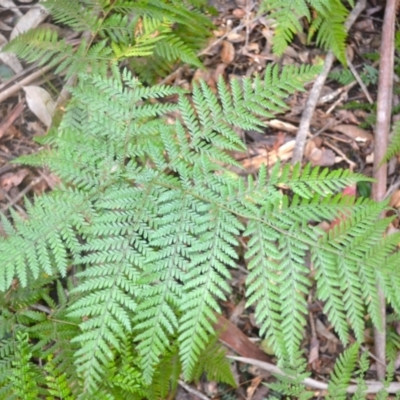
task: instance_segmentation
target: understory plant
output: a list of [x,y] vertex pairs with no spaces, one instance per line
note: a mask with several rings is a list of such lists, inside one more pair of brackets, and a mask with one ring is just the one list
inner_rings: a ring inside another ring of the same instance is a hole
[[[28,221],[13,211],[12,222],[4,218],[2,224],[9,237],[0,241],[0,289],[3,293],[0,324],[4,353],[11,354],[17,343],[33,341],[27,357],[50,366],[56,381],[67,382],[67,388],[80,397],[95,395],[111,396],[117,384],[109,381],[115,372],[115,379],[123,380],[122,369],[140,390],[147,390],[160,375],[160,367],[169,356],[187,381],[194,379],[199,361],[215,335],[213,324],[220,309],[219,303],[230,291],[230,271],[236,267],[240,236],[247,242],[247,305],[254,307],[261,336],[267,337],[278,358],[294,363],[298,360],[307,311],[307,295],[312,282],[309,268],[305,261],[310,253],[317,289],[316,297],[325,302],[325,312],[343,343],[349,343],[350,328],[359,342],[363,342],[366,313],[376,327],[382,326],[375,284],[379,282],[393,308],[399,310],[398,234],[383,235],[392,218],[378,219],[385,206],[366,199],[355,200],[339,193],[344,187],[369,178],[343,170],[334,171],[275,165],[272,170],[262,167],[256,179],[236,172],[240,166],[229,153],[246,149],[234,128],[262,130],[263,120],[286,108],[283,98],[298,90],[319,71],[317,67],[286,68],[268,67],[264,76],[231,81],[228,86],[221,78],[216,95],[203,83],[195,85],[190,95],[179,89],[166,86],[143,87],[128,71],[108,77],[95,74],[82,74],[59,128],[42,140],[50,147],[34,156],[22,158],[20,162],[48,166],[63,182],[59,188],[26,204]],[[15,388],[7,368],[19,368],[11,355],[2,370],[3,394]],[[326,233],[317,227],[318,222],[338,218],[342,221]],[[120,382],[117,390],[129,390],[127,386]]]
[[196,54],[204,44],[209,35],[213,25],[199,7],[205,7],[205,1],[201,0],[46,0],[42,3],[50,13],[55,22],[77,33],[85,33],[77,46],[73,41],[60,37],[55,29],[39,27],[18,35],[6,48],[28,62],[36,62],[40,65],[56,66],[55,73],[65,73],[67,78],[75,73],[90,70],[104,73],[111,67],[123,61],[140,76],[141,81],[151,83],[157,78],[167,75],[178,61],[200,68],[204,67]]
[[[324,310],[341,341],[348,345],[351,335],[363,342],[366,319],[379,328],[382,324],[376,287],[378,283],[394,311],[400,312],[400,280],[398,246],[400,234],[384,235],[393,217],[379,219],[388,204],[341,194],[345,187],[370,179],[347,170],[333,170],[275,164],[272,169],[262,165],[256,177],[249,176],[232,155],[247,149],[236,130],[264,130],[266,120],[287,109],[284,99],[298,91],[319,72],[319,66],[284,67],[268,66],[263,76],[218,82],[216,93],[203,82],[194,85],[191,92],[163,85],[146,86],[126,68],[118,69],[118,57],[108,64],[99,52],[93,55],[93,69],[75,65],[74,56],[63,66],[79,77],[59,126],[40,139],[43,149],[38,154],[20,158],[18,162],[36,166],[47,166],[62,182],[54,191],[26,202],[27,219],[12,210],[9,219],[2,215],[2,226],[7,236],[0,240],[0,398],[11,399],[158,399],[173,395],[180,376],[187,381],[198,381],[205,372],[209,378],[234,386],[235,382],[213,326],[221,309],[220,303],[230,292],[231,273],[241,261],[247,265],[246,295],[248,307],[253,307],[261,336],[266,338],[281,364],[299,365],[307,313],[307,297],[312,284],[316,285],[316,297],[324,303]],[[26,35],[19,38],[19,55],[34,54]],[[143,46],[154,46],[155,31],[144,29]],[[106,52],[119,51],[111,34],[102,48]],[[327,233],[319,228],[321,221],[338,221]],[[245,248],[243,260],[238,258],[243,244]],[[142,16],[143,26],[154,26]],[[103,1],[104,6],[120,3]]]
[[354,7],[354,0],[345,1],[341,0],[296,0],[292,1],[282,0],[261,0],[260,12],[267,12],[268,16],[274,20],[275,30],[273,40],[273,49],[276,54],[281,55],[297,34],[302,34],[306,29],[308,44],[314,38],[317,45],[327,50],[331,50],[340,62],[346,65],[346,58],[345,54],[347,34],[344,23],[349,13],[348,7]]

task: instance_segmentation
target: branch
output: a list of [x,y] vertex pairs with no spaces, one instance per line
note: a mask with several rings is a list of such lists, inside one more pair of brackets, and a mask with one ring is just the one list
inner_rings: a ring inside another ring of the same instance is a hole
[[[255,359],[241,357],[231,356],[227,356],[228,358],[244,363],[249,364],[271,373],[285,376],[290,377],[290,376],[284,373],[281,369],[274,365],[266,362]],[[395,393],[400,392],[400,383],[396,382],[391,384],[386,388],[382,382],[372,381],[366,381],[367,388],[364,394],[371,393],[378,393],[381,389],[385,389],[389,393]],[[302,382],[304,385],[314,389],[323,390],[328,390],[328,384],[311,378],[305,378]],[[357,385],[350,385],[346,389],[347,393],[355,393],[357,390]]]
[[[329,51],[326,56],[322,72],[316,79],[312,88],[300,121],[299,128],[296,137],[296,142],[291,163],[294,164],[301,161],[303,157],[307,134],[309,130],[311,119],[317,105],[321,92],[323,86],[329,73],[335,58],[332,51]],[[366,4],[366,0],[360,0],[349,15],[345,23],[345,28],[347,32],[365,7]]]
[[[391,118],[393,79],[394,59],[394,35],[396,12],[396,0],[387,0],[383,24],[380,55],[379,75],[377,105],[377,116],[375,137],[374,160],[374,175],[375,181],[372,186],[372,198],[376,201],[382,201],[385,197],[387,185],[387,164],[381,162],[387,150]],[[375,347],[375,354],[380,362],[376,364],[378,379],[384,380],[386,372],[386,303],[384,294],[381,287],[377,287],[382,318],[382,330],[374,329]]]

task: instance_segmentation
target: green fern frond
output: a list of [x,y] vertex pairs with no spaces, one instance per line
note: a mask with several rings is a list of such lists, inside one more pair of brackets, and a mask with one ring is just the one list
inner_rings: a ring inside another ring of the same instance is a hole
[[38,370],[30,360],[32,355],[30,347],[28,334],[17,330],[14,346],[15,357],[12,363],[12,367],[9,373],[8,378],[12,385],[12,393],[17,396],[17,398],[25,400],[35,400],[39,398],[40,390],[40,384],[44,382]]
[[[34,29],[20,35],[8,44],[4,50],[12,52],[29,62],[37,62],[41,65],[57,66],[55,73],[66,72],[67,78],[79,72],[101,73],[105,75],[108,70],[116,67],[121,60],[147,57],[147,65],[152,58],[167,71],[174,62],[182,61],[199,67],[203,67],[196,54],[208,36],[212,25],[207,17],[193,7],[186,8],[181,4],[170,5],[166,0],[141,1],[137,2],[120,0],[111,3],[104,0],[45,0],[44,5],[58,22],[66,25],[78,32],[87,32],[91,34],[89,41],[82,39],[79,46],[75,49],[64,40],[58,40],[56,33],[50,30]],[[172,29],[172,24],[177,24],[176,28]],[[128,16],[135,15],[133,19]]]
[[74,31],[81,32],[88,31],[94,34],[97,30],[101,19],[95,14],[104,10],[104,6],[109,2],[102,0],[88,0],[90,1],[71,0],[67,2],[58,0],[45,0],[44,5],[49,11],[57,22],[71,27]]
[[[106,397],[114,393],[129,398],[127,381],[145,389],[161,377],[159,369],[163,361],[180,359],[171,375],[175,380],[181,371],[187,380],[195,377],[214,332],[213,323],[230,289],[228,282],[238,257],[237,248],[240,236],[249,237],[245,257],[249,270],[246,286],[248,305],[254,307],[261,335],[267,338],[278,357],[294,363],[298,358],[307,312],[305,299],[311,282],[305,260],[310,252],[315,272],[318,299],[325,301],[325,311],[341,339],[346,343],[350,327],[354,329],[357,339],[362,340],[365,310],[369,313],[375,326],[380,327],[379,304],[374,287],[379,283],[396,311],[400,308],[397,235],[382,236],[391,219],[378,218],[387,205],[336,194],[345,187],[368,178],[347,172],[276,165],[270,173],[263,166],[258,177],[245,179],[231,170],[231,166],[240,166],[229,152],[246,149],[233,128],[262,130],[263,118],[285,109],[284,98],[295,92],[320,69],[314,67],[297,69],[269,67],[264,77],[231,81],[229,85],[220,80],[215,94],[203,83],[194,86],[192,96],[181,90],[164,86],[144,87],[127,71],[110,76],[82,74],[59,128],[42,141],[52,147],[36,157],[25,157],[24,161],[47,165],[66,183],[50,195],[37,199],[26,207],[31,220],[26,221],[14,214],[14,223],[4,223],[11,237],[0,240],[1,290],[9,290],[16,276],[21,288],[44,273],[56,279],[75,267],[75,285],[66,296],[59,286],[59,307],[46,288],[40,297],[52,311],[40,314],[37,309],[21,308],[17,316],[7,308],[2,315],[7,335],[20,320],[38,344],[32,350],[52,356],[59,377],[65,376],[71,391]],[[322,232],[316,225],[321,221],[341,220],[328,233]],[[126,364],[126,379],[118,380],[113,371]],[[115,386],[103,384],[109,371]],[[160,391],[165,393],[168,382],[160,382]],[[61,348],[67,341],[72,343],[64,353]],[[132,340],[136,349],[126,347]],[[166,98],[173,95],[174,103]]]
[[327,50],[331,50],[343,65],[347,65],[346,59],[345,57],[347,33],[344,27],[344,23],[348,14],[346,7],[342,4],[341,0],[329,0],[329,5],[326,13],[318,15],[312,23],[309,30],[309,40],[313,37],[316,31],[316,41],[317,45]]
[[208,381],[223,382],[233,387],[237,386],[231,370],[230,364],[226,357],[226,352],[222,346],[217,343],[218,336],[213,337],[215,338],[211,338],[204,351],[200,356],[194,371],[193,374],[193,378],[195,382],[199,381],[203,373],[206,372]]
[[394,123],[393,127],[393,131],[391,140],[385,155],[381,163],[387,162],[393,157],[397,155],[400,151],[400,122],[398,121]]
[[[276,21],[276,26],[273,41],[273,47],[274,53],[281,55],[292,40],[295,34],[303,31],[303,27],[300,21],[304,17],[310,24],[308,35],[309,42],[315,34],[318,45],[326,49],[330,49],[343,64],[346,65],[345,52],[345,45],[347,34],[344,26],[344,22],[348,14],[346,7],[342,4],[341,0],[331,0],[327,1],[313,0],[297,0],[293,1],[277,0],[263,0],[260,9],[261,12],[268,12],[272,18]],[[316,16],[313,20],[311,10],[315,12]]]
[[356,366],[358,354],[359,346],[360,345],[354,344],[341,354],[338,360],[336,361],[334,369],[331,375],[330,381],[328,387],[329,399],[342,400],[346,400],[346,390],[348,385],[351,378],[351,375],[354,370]]
[[50,357],[44,368],[47,374],[46,379],[47,389],[50,395],[51,395],[64,400],[74,400],[73,395],[68,385],[68,382],[65,374],[59,374],[56,367],[53,363]]

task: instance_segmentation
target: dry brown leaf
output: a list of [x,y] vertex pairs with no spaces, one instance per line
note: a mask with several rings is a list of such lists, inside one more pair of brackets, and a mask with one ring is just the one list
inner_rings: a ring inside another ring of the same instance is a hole
[[258,54],[260,53],[260,49],[258,43],[254,42],[255,43],[249,43],[248,47],[247,45],[247,50],[255,53]]
[[281,131],[279,132],[278,132],[275,138],[275,141],[271,149],[271,150],[276,151],[284,144],[285,140],[285,134]]
[[341,133],[359,142],[361,142],[372,141],[374,137],[371,133],[365,130],[354,125],[346,124],[339,124],[341,125],[337,125],[333,128],[333,130]]
[[332,150],[323,148],[314,148],[310,153],[308,157],[313,167],[314,166],[322,166],[326,167],[331,166],[335,164],[335,154]]
[[237,18],[241,19],[246,15],[246,11],[243,9],[241,8],[237,8],[232,11],[232,15],[236,17]]
[[328,330],[322,322],[317,317],[316,322],[316,330],[319,335],[325,338],[330,341],[337,343],[339,343],[339,341],[335,335]]
[[213,326],[216,331],[220,332],[219,336],[219,340],[235,351],[235,352],[244,357],[252,358],[268,362],[271,359],[254,343],[234,324],[221,315],[217,315],[217,322]]
[[218,82],[218,80],[221,74],[223,78],[223,76],[225,72],[227,65],[223,63],[221,63],[217,65],[214,72],[213,71],[212,77],[215,82]]
[[260,384],[262,382],[263,378],[262,376],[257,376],[251,380],[251,383],[249,387],[247,388],[246,393],[247,393],[246,400],[252,400],[252,399],[254,395],[255,391]]
[[400,190],[396,190],[391,197],[390,202],[390,206],[392,207],[399,208],[400,206]]
[[229,64],[234,60],[235,54],[235,50],[233,44],[230,42],[225,40],[222,43],[221,59],[225,64]]
[[312,337],[311,339],[310,346],[310,350],[308,358],[308,364],[312,364],[314,362],[318,360],[319,356],[319,341],[316,337]]
[[280,120],[272,119],[273,120],[266,121],[267,126],[271,127],[272,128],[281,130],[292,133],[296,133],[298,129],[299,128],[294,125]]
[[16,172],[17,173],[11,172],[7,173],[1,176],[0,179],[0,187],[6,191],[8,192],[12,187],[15,187],[19,185],[29,173],[29,169],[21,169]]
[[232,43],[238,43],[243,42],[245,41],[245,37],[244,34],[243,34],[233,31],[234,32],[230,32],[227,36],[228,41]]

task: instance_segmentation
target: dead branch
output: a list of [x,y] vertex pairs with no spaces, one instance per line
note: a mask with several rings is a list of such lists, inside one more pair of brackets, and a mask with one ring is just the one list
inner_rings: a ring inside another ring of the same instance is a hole
[[[376,201],[382,201],[385,197],[387,186],[387,163],[381,164],[387,150],[391,119],[393,80],[394,58],[394,36],[396,12],[396,0],[387,0],[383,24],[380,55],[378,90],[377,103],[377,116],[375,137],[374,160],[374,175],[375,181],[372,186],[372,198]],[[385,379],[386,369],[385,365],[386,353],[386,303],[382,288],[378,286],[377,288],[379,297],[382,320],[382,330],[374,328],[375,350],[375,355],[381,361],[377,364],[377,375],[379,380]]]
[[[314,112],[320,96],[322,88],[326,80],[335,58],[331,50],[327,54],[322,71],[315,81],[313,87],[310,92],[306,105],[301,118],[298,131],[296,137],[296,143],[293,154],[292,160],[292,164],[294,164],[301,161],[303,157],[307,134],[308,134],[312,116]],[[365,8],[366,0],[359,0],[359,1],[347,18],[345,25],[347,31],[355,21],[360,13]]]

